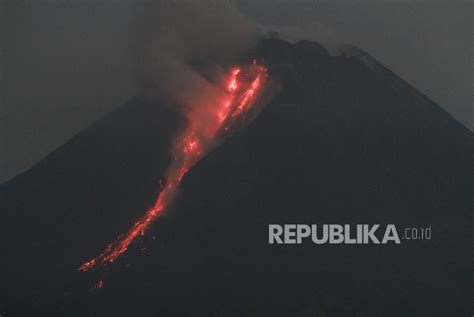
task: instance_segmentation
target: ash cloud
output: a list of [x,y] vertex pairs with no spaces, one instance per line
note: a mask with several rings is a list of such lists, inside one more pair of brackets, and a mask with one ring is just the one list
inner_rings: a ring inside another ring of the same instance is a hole
[[229,1],[189,1],[167,1],[147,2],[143,4],[142,11],[138,16],[143,27],[147,31],[138,55],[140,79],[145,88],[147,95],[163,98],[169,104],[191,107],[201,104],[210,102],[219,95],[219,88],[216,84],[224,73],[224,65],[230,64],[244,52],[252,48],[259,39],[258,28],[243,16],[239,12]]

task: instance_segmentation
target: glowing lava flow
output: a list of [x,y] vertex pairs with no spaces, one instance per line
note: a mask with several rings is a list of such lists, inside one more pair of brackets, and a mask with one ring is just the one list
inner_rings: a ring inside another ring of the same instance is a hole
[[[166,182],[154,204],[126,233],[120,236],[95,258],[81,265],[79,270],[87,271],[97,266],[112,263],[125,252],[136,238],[144,235],[152,222],[161,214],[172,201],[184,176],[194,164],[198,162],[217,143],[219,138],[224,136],[227,131],[235,126],[253,106],[256,96],[267,76],[265,68],[254,63],[245,70],[238,68],[231,70],[226,86],[226,96],[223,101],[214,107],[205,107],[196,110],[205,112],[198,115],[207,117],[206,126],[190,121],[188,126],[178,139],[174,152],[174,158],[165,172]],[[247,77],[254,77],[251,81],[245,80],[242,73]]]

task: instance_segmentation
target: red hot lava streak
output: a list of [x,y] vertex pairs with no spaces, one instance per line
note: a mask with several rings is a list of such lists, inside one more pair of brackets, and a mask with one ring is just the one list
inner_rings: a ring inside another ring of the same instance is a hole
[[126,233],[121,235],[100,254],[96,257],[80,266],[79,270],[87,271],[98,266],[115,262],[129,247],[136,238],[144,235],[150,225],[171,203],[185,174],[214,146],[219,142],[219,138],[225,137],[226,132],[242,120],[246,113],[254,106],[256,97],[267,77],[266,68],[256,64],[255,59],[252,65],[242,68],[235,68],[231,70],[225,88],[226,92],[223,100],[213,107],[200,107],[195,111],[200,111],[199,117],[206,117],[205,124],[200,120],[190,120],[187,127],[177,140],[174,150],[174,157],[165,173],[166,183],[160,182],[162,189],[154,204]]

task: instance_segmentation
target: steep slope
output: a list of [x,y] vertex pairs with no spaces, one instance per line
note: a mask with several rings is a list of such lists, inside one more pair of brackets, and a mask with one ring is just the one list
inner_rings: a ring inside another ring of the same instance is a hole
[[[151,233],[106,274],[106,287],[94,296],[84,298],[84,292],[99,275],[73,273],[81,263],[97,253],[145,211],[158,191],[158,180],[169,160],[169,143],[179,121],[174,111],[137,98],[71,140],[28,172],[1,186],[1,243],[7,259],[1,266],[2,291],[8,311],[46,311],[60,315],[157,315],[277,315],[292,316],[303,315],[313,306],[331,316],[440,316],[470,314],[471,268],[471,211],[473,135],[439,107],[369,56],[353,48],[333,58],[318,43],[302,42],[294,45],[278,40],[261,42],[256,53],[267,64],[271,77],[281,85],[273,100],[253,123],[204,159],[184,178],[181,194],[171,210],[159,220]],[[398,224],[400,228],[432,226],[433,238],[427,241],[403,241],[401,245],[326,245],[270,246],[267,242],[267,226],[272,223]]]

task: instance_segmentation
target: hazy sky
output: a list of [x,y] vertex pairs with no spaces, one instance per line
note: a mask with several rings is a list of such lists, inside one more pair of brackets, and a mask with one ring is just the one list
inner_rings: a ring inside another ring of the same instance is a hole
[[[1,130],[2,140],[0,174],[0,182],[12,177],[35,163],[72,136],[140,91],[135,79],[134,66],[136,47],[137,4],[137,0],[4,0],[0,5],[0,35],[2,46],[1,65]],[[308,34],[309,39],[329,38],[357,45],[369,53],[439,104],[470,129],[474,129],[472,82],[472,0],[325,0],[240,0],[235,2],[246,16],[261,24],[296,26]]]

